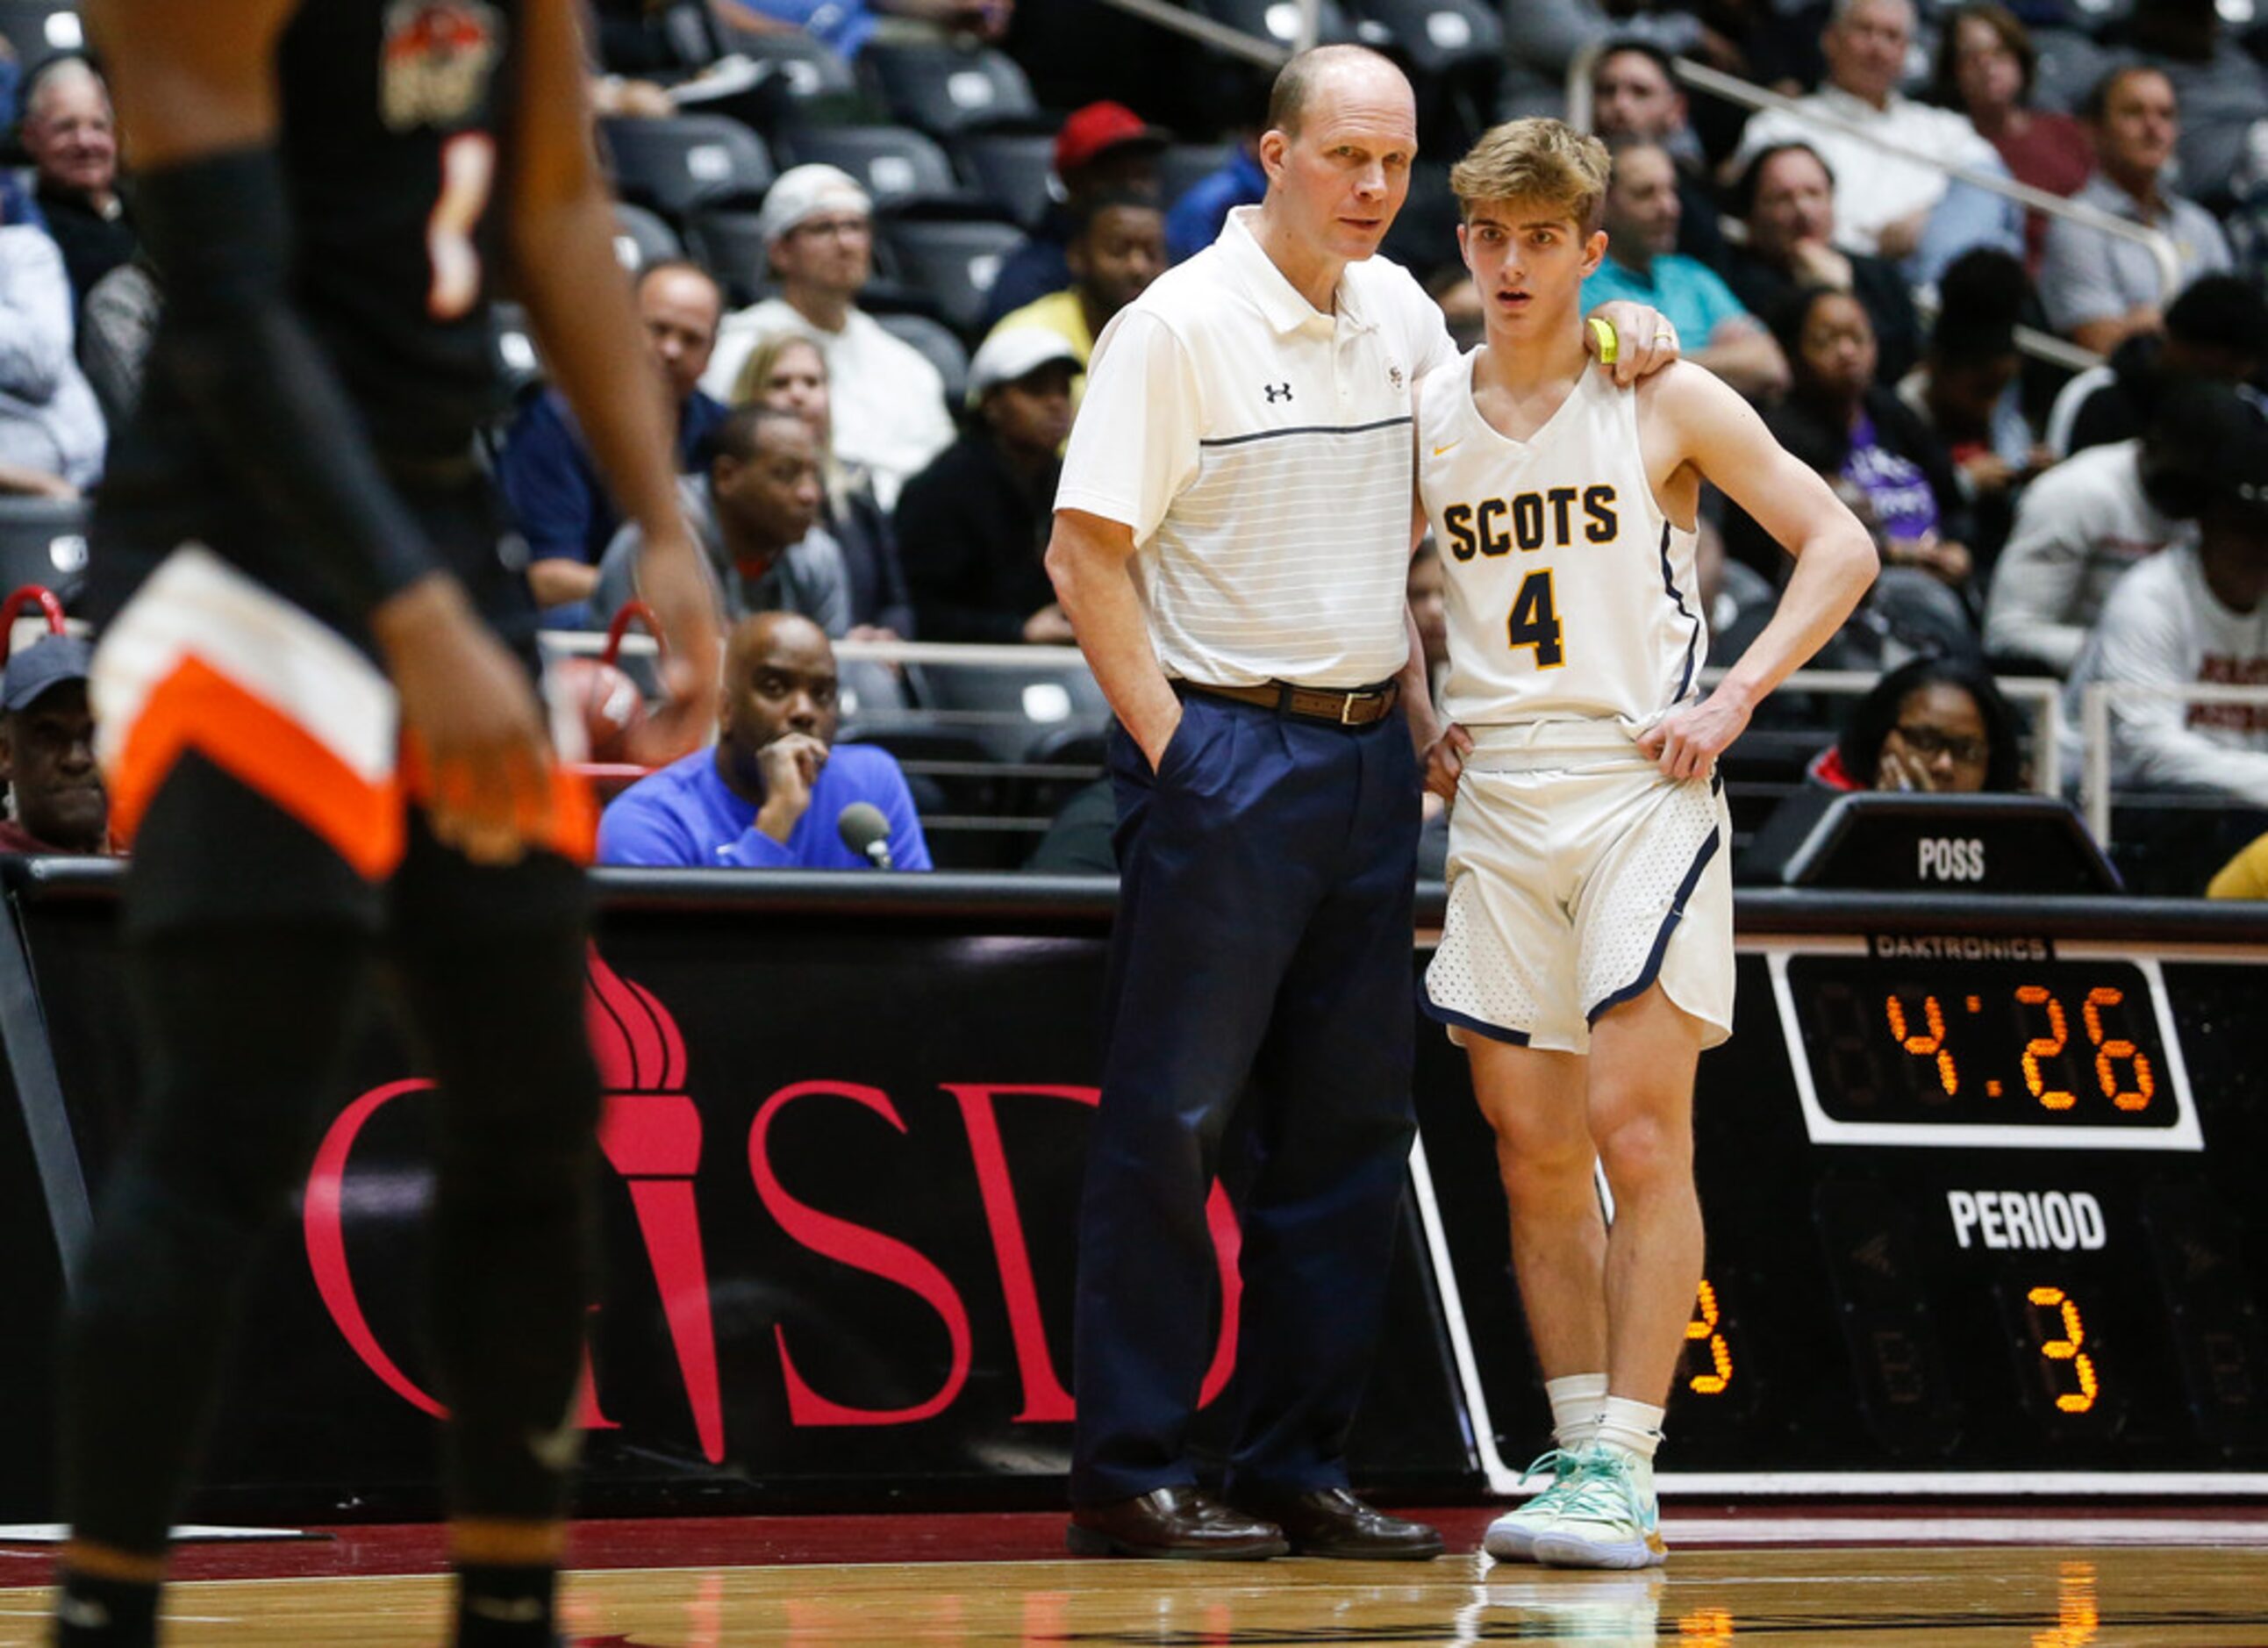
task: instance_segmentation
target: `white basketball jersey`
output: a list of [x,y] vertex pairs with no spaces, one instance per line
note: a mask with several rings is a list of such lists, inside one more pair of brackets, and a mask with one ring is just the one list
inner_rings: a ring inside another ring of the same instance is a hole
[[1634,735],[1681,702],[1696,697],[1706,647],[1692,532],[1675,528],[1655,502],[1639,441],[1635,391],[1616,388],[1609,373],[1587,368],[1557,411],[1528,440],[1513,440],[1494,429],[1476,409],[1470,387],[1477,351],[1424,381],[1418,413],[1419,487],[1445,568],[1450,663],[1444,705],[1448,717],[1466,726],[1613,718]]

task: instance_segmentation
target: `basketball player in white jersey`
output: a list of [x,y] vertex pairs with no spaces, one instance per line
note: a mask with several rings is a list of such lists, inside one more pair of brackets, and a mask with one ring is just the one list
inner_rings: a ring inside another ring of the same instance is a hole
[[[1810,468],[1783,452],[1744,400],[1705,370],[1682,361],[1625,390],[1588,371],[1579,292],[1608,246],[1598,224],[1610,164],[1604,145],[1555,121],[1527,119],[1492,129],[1452,174],[1463,216],[1459,239],[1486,313],[1486,342],[1458,364],[1432,372],[1418,392],[1418,489],[1447,568],[1450,654],[1446,732],[1430,753],[1428,785],[1453,799],[1446,930],[1426,979],[1429,1009],[1468,1050],[1477,1099],[1497,1135],[1517,1279],[1555,1415],[1550,1486],[1489,1530],[1491,1554],[1563,1565],[1638,1569],[1664,1560],[1650,1462],[1703,1268],[1703,1227],[1691,1171],[1690,1102],[1697,1053],[1730,1034],[1734,972],[1728,821],[1712,764],[1746,726],[1754,706],[1832,635],[1864,595],[1877,565],[1869,536]],[[1703,482],[1716,484],[1799,559],[1772,621],[1712,692],[1698,684],[1707,646],[1694,560],[1696,511]],[[1609,1230],[1594,1186],[1594,1161],[1603,1166],[1616,1215]]]

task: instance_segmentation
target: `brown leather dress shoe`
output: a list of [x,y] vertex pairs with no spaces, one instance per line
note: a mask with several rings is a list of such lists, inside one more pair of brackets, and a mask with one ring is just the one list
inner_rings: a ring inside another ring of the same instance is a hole
[[1125,1500],[1074,1509],[1066,1544],[1073,1554],[1189,1560],[1254,1560],[1285,1555],[1288,1548],[1283,1533],[1275,1525],[1243,1515],[1192,1487],[1167,1487]]
[[1288,1494],[1248,1494],[1240,1496],[1239,1508],[1256,1516],[1264,1516],[1281,1528],[1294,1555],[1351,1560],[1426,1560],[1441,1555],[1446,1548],[1439,1532],[1426,1525],[1392,1517],[1370,1507],[1344,1489],[1330,1489]]

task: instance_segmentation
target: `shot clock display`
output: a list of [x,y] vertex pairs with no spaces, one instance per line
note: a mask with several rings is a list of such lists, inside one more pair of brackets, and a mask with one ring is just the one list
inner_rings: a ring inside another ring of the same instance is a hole
[[[2268,944],[2171,949],[2123,941],[2114,932],[1930,934],[1910,910],[1902,931],[1775,935],[1742,921],[1735,1036],[1701,1063],[1694,1130],[1709,1254],[1671,1399],[1664,1481],[1716,1490],[2268,1492],[2268,1330],[2259,1304],[2268,1269],[2268,1201],[2256,1188],[2268,1140]],[[1489,1421],[1505,1463],[1529,1458],[1550,1423],[1507,1272],[1503,1202],[1485,1134],[1449,1055],[1421,1040],[1420,1116]]]
[[1788,1029],[1793,1068],[1815,1140],[1879,1142],[2193,1149],[2202,1148],[2160,974],[2152,962],[2110,958],[1951,958],[1889,939],[1872,949],[1775,955],[1771,970],[1775,998]]

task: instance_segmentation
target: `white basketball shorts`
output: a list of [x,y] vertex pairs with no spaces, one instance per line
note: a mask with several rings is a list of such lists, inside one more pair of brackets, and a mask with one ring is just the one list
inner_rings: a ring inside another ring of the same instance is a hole
[[1461,1046],[1467,1031],[1543,1050],[1588,1053],[1591,1026],[1603,1012],[1660,983],[1673,1003],[1705,1024],[1705,1047],[1730,1037],[1734,989],[1729,816],[1716,778],[1669,781],[1624,738],[1616,748],[1491,749],[1487,729],[1474,729],[1482,744],[1467,762],[1450,822],[1447,916],[1441,941],[1425,975],[1426,1009]]

